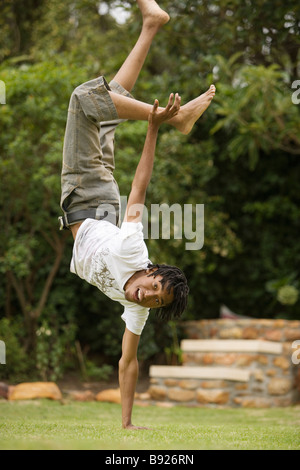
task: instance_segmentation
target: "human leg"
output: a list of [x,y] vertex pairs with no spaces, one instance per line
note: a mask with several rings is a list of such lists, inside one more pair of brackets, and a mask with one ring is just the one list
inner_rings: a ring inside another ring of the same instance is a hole
[[141,11],[143,20],[142,29],[139,37],[134,47],[121,67],[114,78],[114,80],[127,90],[131,91],[134,86],[144,63],[155,35],[162,26],[169,21],[169,15],[159,7],[155,0],[136,0]]
[[[87,217],[97,218],[102,215],[97,213],[97,209],[107,203],[116,208],[115,213],[118,213],[119,202],[120,198],[118,187],[113,177],[111,166],[104,161],[99,134],[102,122],[112,122],[118,120],[118,115],[108,93],[109,86],[103,76],[82,84],[73,91],[69,105],[63,152],[63,163],[61,175],[62,192],[61,197],[61,207],[64,213],[64,227]],[[106,130],[112,135],[112,128]],[[109,140],[108,133],[105,139]]]
[[[187,134],[191,131],[194,124],[201,116],[210,104],[215,94],[216,89],[214,85],[211,85],[207,91],[191,101],[182,106],[181,107],[177,115],[170,119],[167,123],[179,130],[182,134]],[[133,100],[124,96],[116,94],[113,92],[109,92],[111,98],[114,104],[120,119],[137,120],[148,120],[149,113],[152,109],[153,105],[142,102],[137,100]],[[164,108],[159,107],[158,110],[162,110]]]
[[[104,122],[110,122],[105,132],[106,145],[112,145],[114,129],[110,129],[111,123],[120,119],[147,120],[154,105],[135,100],[122,87],[125,93],[120,93],[120,89],[110,88],[102,76],[78,86],[71,96],[65,137],[62,176],[62,189],[61,206],[65,215],[91,208],[97,208],[106,201],[118,207],[119,203],[119,196],[118,189],[113,177],[114,162],[112,158],[105,158],[102,151],[104,132]],[[154,36],[161,25],[168,20],[168,16],[157,22],[158,10],[162,12],[154,0],[138,0],[143,16],[143,26],[141,35],[135,48],[114,78],[115,82],[119,81],[119,86],[126,85],[129,90],[134,84],[138,76]],[[215,89],[212,85],[207,92],[181,107],[177,115],[167,122],[185,134],[189,133],[194,123],[203,113],[210,103],[215,93]],[[102,135],[99,140],[99,131],[102,126]],[[113,157],[113,146],[110,151]]]
[[[138,77],[143,65],[154,37],[162,25],[169,21],[169,15],[160,8],[155,0],[137,0],[143,19],[143,23],[141,32],[137,42],[129,55],[115,76],[114,81],[118,83],[127,90],[131,91]],[[212,85],[207,91],[192,101],[181,107],[179,113],[167,122],[184,134],[188,134],[191,130],[194,124],[208,107],[215,94],[215,87]],[[116,94],[112,89],[109,93],[120,119],[137,120],[147,120],[153,105],[136,100],[129,99],[125,95]]]
[[[114,163],[114,150],[113,146],[115,129],[120,119],[147,119],[151,105],[145,110],[145,106],[141,103],[142,109],[138,110],[138,101],[132,108],[133,99],[129,92],[133,88],[147,55],[153,39],[159,28],[169,20],[169,16],[157,4],[154,0],[136,0],[143,16],[143,25],[138,41],[112,82],[114,86],[109,87],[103,77],[86,82],[75,89],[71,97],[65,136],[62,178],[62,189],[61,206],[66,214],[81,211],[91,207],[97,207],[104,199],[118,205],[119,197],[117,185],[113,177]],[[129,101],[126,105],[130,112],[128,116],[123,116],[122,105],[118,104],[118,111],[114,103],[124,99]]]

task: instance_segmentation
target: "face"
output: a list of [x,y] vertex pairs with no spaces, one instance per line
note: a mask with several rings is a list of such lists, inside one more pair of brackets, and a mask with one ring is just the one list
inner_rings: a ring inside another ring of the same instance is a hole
[[130,301],[147,308],[157,308],[166,306],[173,302],[173,294],[172,290],[168,294],[166,287],[163,289],[161,284],[162,276],[156,276],[155,278],[152,276],[147,277],[150,271],[148,270],[144,273],[136,273],[137,275],[132,278],[125,286],[125,298]]

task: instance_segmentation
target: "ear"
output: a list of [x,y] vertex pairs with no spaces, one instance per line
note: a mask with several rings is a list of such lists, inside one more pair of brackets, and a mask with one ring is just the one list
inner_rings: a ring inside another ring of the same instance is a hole
[[158,269],[156,268],[147,268],[146,271],[147,276],[148,275],[152,273]]

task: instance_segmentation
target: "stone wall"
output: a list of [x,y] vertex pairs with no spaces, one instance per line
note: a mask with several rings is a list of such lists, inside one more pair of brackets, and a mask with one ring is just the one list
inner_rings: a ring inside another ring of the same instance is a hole
[[296,340],[300,340],[300,321],[292,321],[279,319],[275,320],[265,319],[218,319],[214,320],[203,320],[182,322],[180,326],[183,331],[184,337],[191,339],[262,339],[271,341],[282,342],[287,353],[289,354],[292,342]]
[[149,391],[152,400],[172,404],[184,404],[193,406],[230,407],[256,407],[289,406],[300,402],[300,366],[292,357],[300,362],[300,352],[294,348],[293,342],[298,340],[300,345],[300,321],[241,319],[221,319],[184,322],[181,326],[187,339],[182,341],[183,361],[181,366],[154,366],[150,369],[151,383]]

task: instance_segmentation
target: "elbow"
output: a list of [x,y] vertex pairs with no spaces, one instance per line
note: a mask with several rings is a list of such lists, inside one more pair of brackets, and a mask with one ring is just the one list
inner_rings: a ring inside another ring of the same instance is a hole
[[122,356],[119,361],[119,372],[122,373],[126,368],[126,360],[125,362]]
[[119,361],[119,373],[124,374],[128,372],[129,371],[136,370],[138,367],[138,361],[136,356],[128,358],[126,356],[122,356]]

